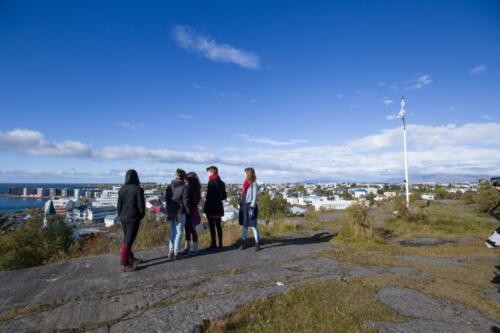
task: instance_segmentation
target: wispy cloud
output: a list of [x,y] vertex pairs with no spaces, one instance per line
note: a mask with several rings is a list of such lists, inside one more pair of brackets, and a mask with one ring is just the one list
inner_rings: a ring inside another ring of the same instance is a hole
[[487,66],[483,64],[479,65],[477,65],[470,69],[469,73],[472,75],[478,75],[483,72],[487,70]]
[[116,125],[117,126],[128,129],[132,130],[136,130],[140,128],[144,128],[145,127],[143,123],[133,123],[122,121],[120,121],[115,123]]
[[255,137],[245,134],[236,134],[236,136],[248,142],[259,143],[274,146],[283,146],[301,144],[309,142],[307,140],[297,139],[293,139],[285,141],[278,141],[270,138],[264,137]]
[[386,120],[394,120],[399,118],[398,115],[392,114],[390,114],[386,116]]
[[203,87],[201,85],[194,83],[190,86],[192,86],[192,88],[196,89],[200,89]]
[[433,81],[428,74],[416,74],[414,79],[408,81],[407,80],[405,89],[408,90],[417,90],[423,88],[423,87],[428,85],[433,82]]
[[455,106],[451,106],[447,109],[451,111],[452,111],[456,109],[456,107]]
[[342,94],[338,94],[337,97],[339,99],[343,99],[344,97],[344,95]]
[[494,119],[490,116],[485,114],[481,116],[483,117],[482,118],[486,120],[492,120]]
[[255,99],[251,99],[250,101],[251,103],[255,103],[257,101]]
[[385,95],[382,101],[382,103],[386,106],[388,106],[394,102],[392,99],[390,99],[386,96]]
[[[306,140],[295,140],[279,141],[267,138],[256,138],[245,134],[242,138],[251,142],[268,144],[264,147],[255,145],[251,147],[229,150],[221,147],[217,154],[192,148],[180,150],[123,145],[91,148],[83,143],[75,141],[52,142],[44,138],[43,134],[37,131],[26,129],[16,129],[0,133],[0,151],[12,151],[29,155],[80,158],[98,161],[145,161],[157,163],[165,163],[167,168],[183,163],[201,166],[216,162],[223,170],[225,176],[234,175],[237,180],[243,166],[249,165],[258,168],[258,173],[267,179],[291,181],[309,179],[312,173],[316,177],[354,180],[359,179],[371,179],[378,180],[403,178],[402,154],[402,128],[398,126],[363,136],[341,144],[314,146],[292,146]],[[461,125],[446,125],[440,126],[408,125],[408,155],[412,175],[475,175],[480,176],[500,174],[500,137],[493,133],[500,133],[500,123],[490,121],[482,123],[472,123]],[[85,170],[52,171],[54,177],[60,174],[60,179],[68,179],[81,173],[81,177],[108,179],[112,176],[90,174],[85,176]],[[25,173],[24,180],[47,177],[42,170]],[[0,170],[0,179],[15,179],[15,171]],[[147,170],[139,170],[141,174],[147,174]],[[116,175],[123,176],[123,169]],[[170,171],[161,175],[170,175]]]
[[179,114],[179,118],[186,120],[192,120],[193,118],[193,116],[189,114]]
[[184,49],[196,52],[213,61],[217,62],[232,63],[247,69],[258,69],[260,66],[260,60],[259,56],[252,52],[247,52],[226,44],[221,44],[210,38],[211,37],[204,36],[198,33],[193,29],[187,26],[178,26],[173,27],[172,35],[177,44]]

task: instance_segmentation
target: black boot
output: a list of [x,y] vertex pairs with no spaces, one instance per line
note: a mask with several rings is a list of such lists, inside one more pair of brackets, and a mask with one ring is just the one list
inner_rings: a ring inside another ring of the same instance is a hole
[[247,240],[246,239],[242,239],[241,242],[241,246],[240,244],[239,250],[243,250],[246,249],[247,245],[246,247]]
[[256,242],[255,245],[255,251],[259,251],[260,249],[260,247],[259,242]]

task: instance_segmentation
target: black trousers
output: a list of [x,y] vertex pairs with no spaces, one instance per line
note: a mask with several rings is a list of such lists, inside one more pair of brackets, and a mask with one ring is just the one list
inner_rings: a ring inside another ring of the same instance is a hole
[[124,244],[128,246],[131,250],[132,245],[134,242],[136,238],[139,228],[140,221],[122,221],[122,227],[124,234]]
[[211,246],[217,246],[216,241],[216,229],[219,242],[219,247],[222,247],[222,243],[223,235],[222,233],[221,218],[208,218],[209,225],[210,229],[211,241]]

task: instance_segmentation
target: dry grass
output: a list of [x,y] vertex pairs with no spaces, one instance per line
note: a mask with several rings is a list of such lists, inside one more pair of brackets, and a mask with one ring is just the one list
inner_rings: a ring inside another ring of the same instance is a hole
[[[499,287],[492,283],[495,277],[496,252],[486,249],[482,240],[498,225],[489,218],[479,216],[475,209],[457,202],[450,204],[432,203],[429,207],[423,208],[427,217],[426,223],[404,223],[387,214],[392,208],[386,205],[370,212],[376,226],[373,237],[333,239],[334,248],[324,255],[329,255],[346,264],[387,267],[414,267],[431,278],[427,280],[392,274],[385,274],[356,279],[349,282],[325,282],[293,289],[281,295],[257,300],[244,306],[233,315],[215,323],[209,328],[208,332],[353,332],[365,331],[361,323],[368,320],[385,321],[397,321],[403,319],[375,300],[375,291],[384,286],[398,286],[412,288],[439,298],[452,300],[475,308],[496,321],[500,321],[500,303],[484,296],[485,289]],[[418,237],[433,237],[450,239],[462,236],[476,237],[478,239],[468,243],[421,247],[402,247],[396,240]],[[405,255],[459,259],[463,261],[462,266],[439,266],[422,264],[395,258],[399,255]],[[318,224],[312,220],[309,226],[297,226],[298,229],[313,229],[317,227],[338,228],[344,217],[335,221]],[[320,215],[314,213],[314,218],[318,219]],[[382,217],[391,217],[384,221]]]
[[299,332],[310,333],[327,332],[358,332],[363,330],[363,323],[368,320],[394,322],[401,321],[403,318],[384,305],[375,300],[376,289],[364,279],[360,279],[355,282],[348,283],[336,281],[322,282],[311,285],[290,290],[278,296],[260,299],[244,306],[234,315],[213,324],[207,331],[211,333],[226,332]]

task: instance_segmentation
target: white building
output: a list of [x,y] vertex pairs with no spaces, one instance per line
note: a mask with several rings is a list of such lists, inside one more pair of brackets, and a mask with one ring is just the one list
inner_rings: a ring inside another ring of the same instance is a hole
[[228,205],[224,207],[224,215],[221,220],[225,222],[228,221],[238,218],[239,214],[239,210],[230,205]]
[[424,193],[422,194],[421,195],[421,199],[426,200],[435,200],[435,195],[431,193]]
[[383,193],[384,197],[388,199],[393,198],[397,196],[397,193],[395,192],[385,192]]
[[106,215],[104,219],[104,223],[106,227],[111,227],[118,223],[118,221],[117,214],[113,214],[111,215]]
[[366,197],[367,193],[368,193],[366,189],[356,189],[354,192],[354,197],[357,198]]
[[92,223],[103,223],[106,216],[109,215],[116,215],[117,213],[116,207],[112,206],[105,206],[103,207],[91,207],[86,210],[86,218],[87,222]]
[[342,210],[347,208],[355,203],[357,201],[351,200],[327,200],[323,201],[318,201],[314,203],[315,210],[318,211],[322,209],[338,209]]
[[307,211],[308,210],[300,207],[294,206],[290,208],[290,213],[294,215],[302,215],[306,213]]
[[93,203],[94,208],[95,207],[103,207],[112,206],[116,207],[117,205],[118,199],[118,195],[119,187],[115,187],[111,190],[103,190],[101,194],[101,197],[96,199]]

